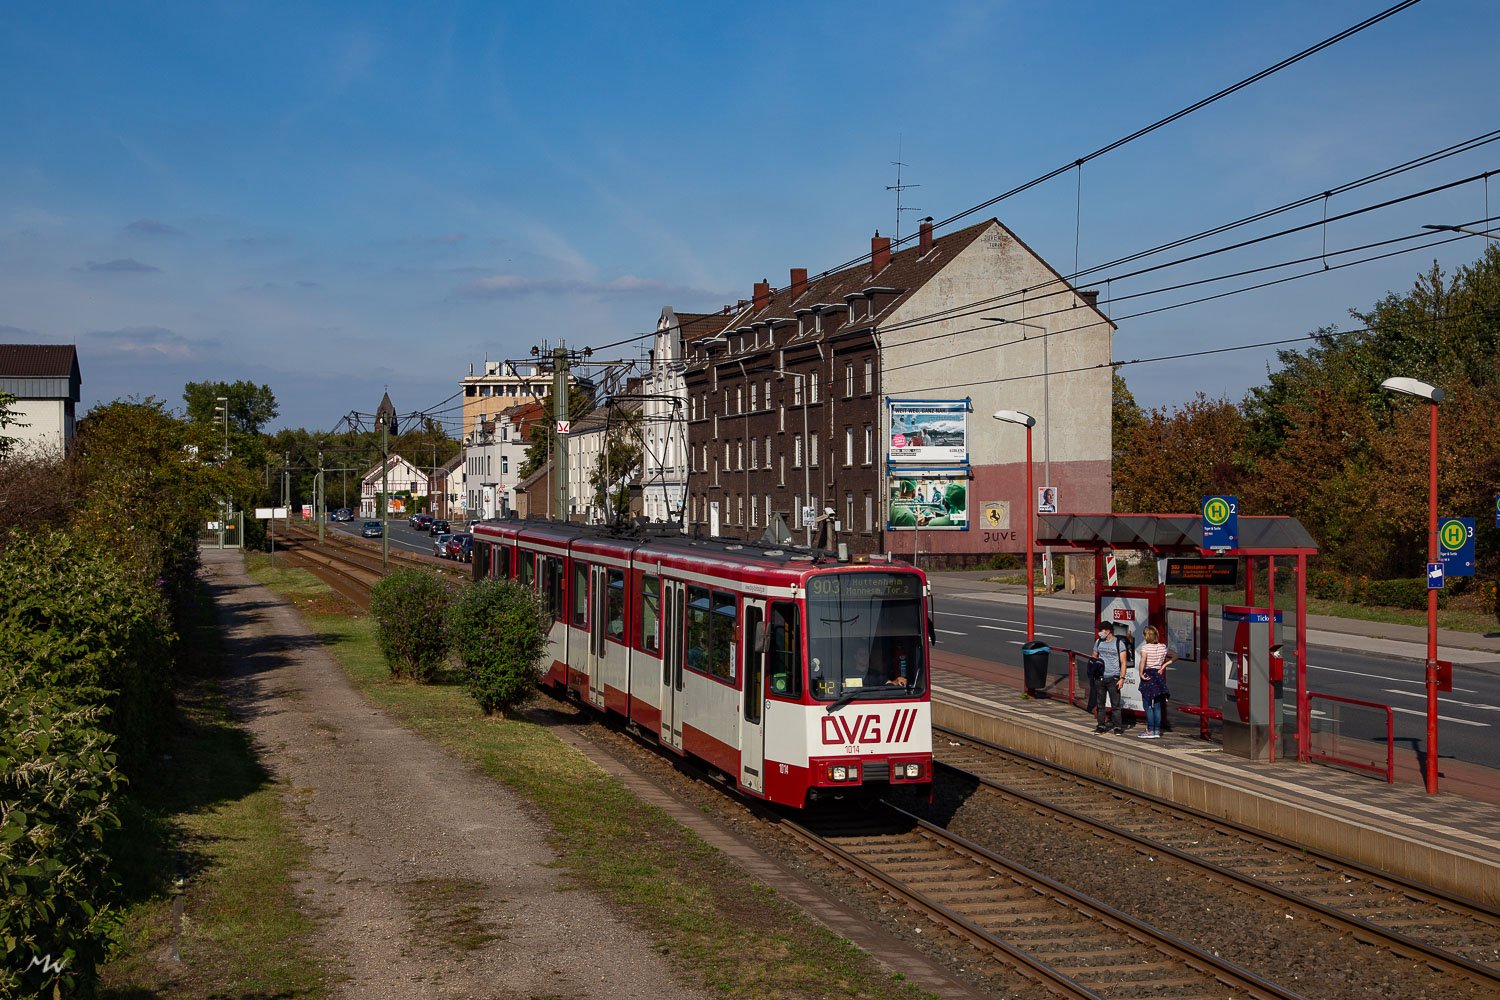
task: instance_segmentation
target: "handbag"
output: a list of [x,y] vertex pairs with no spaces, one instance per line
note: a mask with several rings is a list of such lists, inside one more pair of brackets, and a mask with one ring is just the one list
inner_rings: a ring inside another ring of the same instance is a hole
[[1104,674],[1104,670],[1105,664],[1103,658],[1093,657],[1089,657],[1087,663],[1088,678],[1092,681],[1097,682],[1102,681]]

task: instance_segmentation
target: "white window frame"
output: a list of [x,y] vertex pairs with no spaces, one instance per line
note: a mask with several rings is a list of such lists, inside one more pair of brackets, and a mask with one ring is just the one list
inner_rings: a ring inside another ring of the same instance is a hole
[[864,394],[871,394],[873,391],[873,358],[866,358],[864,361]]
[[853,362],[846,362],[846,374],[845,398],[852,398],[855,393],[855,367]]
[[808,448],[809,464],[810,468],[817,468],[819,465],[819,437],[818,432],[811,432],[809,436]]

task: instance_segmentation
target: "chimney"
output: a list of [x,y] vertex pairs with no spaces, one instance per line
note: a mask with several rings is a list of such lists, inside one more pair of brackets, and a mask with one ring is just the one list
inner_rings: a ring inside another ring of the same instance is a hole
[[771,288],[768,278],[754,284],[753,301],[754,307],[757,311],[766,307],[771,301]]
[[871,241],[871,277],[878,275],[890,261],[890,248],[891,240],[880,236],[877,229]]
[[1097,308],[1097,302],[1100,290],[1094,289],[1089,290],[1079,290],[1078,294],[1087,306]]
[[919,242],[919,247],[920,251],[919,255],[924,256],[931,250],[933,241],[932,233],[933,229],[933,224],[931,216],[921,220],[919,232],[920,233]]
[[789,295],[793,302],[807,290],[807,268],[790,268],[790,275]]

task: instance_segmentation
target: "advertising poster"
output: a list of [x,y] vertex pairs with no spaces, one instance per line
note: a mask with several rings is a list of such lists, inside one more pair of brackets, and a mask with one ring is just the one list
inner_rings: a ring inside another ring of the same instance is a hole
[[968,458],[966,423],[969,402],[959,401],[890,401],[890,424],[889,457],[891,461],[931,464],[948,464],[966,462]]
[[969,523],[967,473],[952,471],[915,472],[892,474],[888,480],[889,494],[890,528],[937,529],[968,529]]

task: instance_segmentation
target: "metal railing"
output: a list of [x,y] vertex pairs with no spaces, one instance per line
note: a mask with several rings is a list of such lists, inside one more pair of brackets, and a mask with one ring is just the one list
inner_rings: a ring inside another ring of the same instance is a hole
[[[1387,783],[1394,783],[1395,756],[1394,751],[1394,713],[1390,705],[1358,699],[1309,691],[1308,696],[1309,706],[1317,699],[1372,709],[1384,713],[1386,721],[1386,762],[1383,770]],[[1340,757],[1332,754],[1319,753],[1309,746],[1309,760],[1331,763],[1379,774],[1383,771],[1378,765]]]

